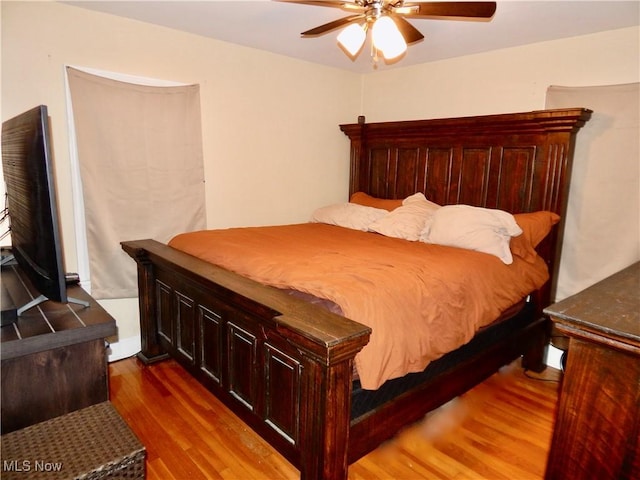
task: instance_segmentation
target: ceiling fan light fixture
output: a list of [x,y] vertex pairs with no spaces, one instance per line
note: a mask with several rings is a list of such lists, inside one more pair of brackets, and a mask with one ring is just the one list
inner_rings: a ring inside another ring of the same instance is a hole
[[351,12],[351,14],[300,33],[302,37],[316,37],[343,28],[337,39],[339,47],[353,60],[359,55],[370,29],[371,31],[371,53],[374,67],[381,56],[391,64],[402,58],[408,47],[424,39],[424,35],[407,20],[426,18],[465,20],[491,20],[496,10],[496,2],[472,1],[448,1],[405,0],[386,0],[275,0],[277,1],[338,8]]
[[366,41],[366,25],[352,24],[341,31],[337,38],[339,45],[343,48],[353,57],[357,56],[357,55]]
[[385,59],[392,60],[402,55],[407,49],[407,45],[396,24],[390,16],[383,15],[374,22],[372,29],[372,40],[375,48],[381,51]]

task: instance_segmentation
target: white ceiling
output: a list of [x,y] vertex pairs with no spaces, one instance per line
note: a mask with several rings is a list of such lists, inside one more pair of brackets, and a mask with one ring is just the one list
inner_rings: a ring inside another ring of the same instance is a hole
[[[233,1],[166,1],[148,0],[84,1],[66,2],[77,6],[167,27],[325,65],[362,73],[371,73],[374,69],[371,57],[366,46],[354,62],[336,45],[336,31],[314,38],[300,38],[300,32],[348,15],[340,9],[278,2],[266,0],[258,1],[237,0]],[[393,65],[379,64],[378,69],[401,67],[480,52],[640,25],[640,1],[511,1],[499,1],[492,21],[429,20],[425,19],[411,20],[412,24],[426,36],[424,40],[410,46],[405,56]]]

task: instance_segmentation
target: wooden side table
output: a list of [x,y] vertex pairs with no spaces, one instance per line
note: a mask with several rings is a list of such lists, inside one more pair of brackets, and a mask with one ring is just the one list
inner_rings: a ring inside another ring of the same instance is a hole
[[567,364],[560,395],[558,412],[546,472],[546,479],[636,479],[640,477],[640,261],[583,291],[545,309],[559,331],[569,337]]
[[[72,304],[64,304],[48,301],[24,313],[14,323],[0,328],[1,430],[5,434],[109,399],[107,359],[105,339],[117,333],[115,320],[91,297],[76,284],[68,289],[69,295],[89,302],[89,307]],[[2,267],[2,283],[12,288],[12,297],[37,294],[17,266]]]

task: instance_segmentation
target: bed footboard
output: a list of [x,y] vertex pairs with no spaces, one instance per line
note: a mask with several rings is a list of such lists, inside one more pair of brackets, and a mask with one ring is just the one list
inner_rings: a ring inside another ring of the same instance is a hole
[[369,328],[217,267],[152,240],[123,242],[122,247],[137,263],[140,298],[142,349],[139,357],[145,364],[172,356],[223,402],[279,451],[301,471],[301,478],[347,479],[347,450],[349,438],[353,358],[369,340]]

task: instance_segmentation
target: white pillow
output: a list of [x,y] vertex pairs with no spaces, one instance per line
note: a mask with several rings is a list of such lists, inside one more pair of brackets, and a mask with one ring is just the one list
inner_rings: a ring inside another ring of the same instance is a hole
[[388,214],[387,210],[350,203],[341,203],[322,207],[313,212],[310,221],[316,223],[323,223],[363,231],[368,231],[368,227],[371,223]]
[[511,214],[504,211],[464,205],[451,205],[442,207],[436,211],[430,223],[425,227],[419,239],[424,242],[468,249],[491,254],[499,258],[506,264],[511,264],[513,260],[509,244],[511,237],[521,235],[522,231]]
[[403,204],[369,226],[370,230],[386,236],[404,239],[406,240],[417,241],[426,224],[431,218],[436,210],[440,208],[438,204],[428,201],[422,193],[417,193],[403,200]]

